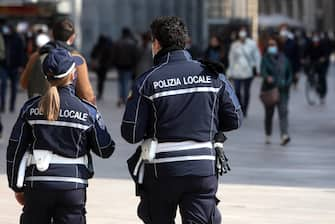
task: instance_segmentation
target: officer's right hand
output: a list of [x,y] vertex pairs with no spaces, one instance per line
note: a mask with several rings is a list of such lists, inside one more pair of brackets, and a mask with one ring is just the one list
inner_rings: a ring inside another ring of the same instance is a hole
[[18,203],[23,206],[25,201],[24,198],[24,193],[22,192],[15,192],[15,197]]

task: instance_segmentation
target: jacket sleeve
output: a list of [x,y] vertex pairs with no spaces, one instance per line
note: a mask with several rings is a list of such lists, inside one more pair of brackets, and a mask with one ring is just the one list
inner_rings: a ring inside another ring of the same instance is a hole
[[224,75],[220,74],[219,78],[223,81],[223,85],[221,89],[218,94],[219,99],[219,130],[222,131],[230,131],[236,129],[237,129],[241,126],[242,122],[242,117],[243,117],[240,104],[231,84],[228,82]]
[[123,117],[123,120],[121,126],[121,133],[123,138],[128,142],[133,144],[138,142],[142,140],[146,134],[147,127],[149,118],[149,114],[151,103],[149,99],[145,96],[140,93],[140,88],[139,84],[135,84],[129,97],[127,103]]
[[77,54],[72,54],[75,56],[80,56],[83,60],[83,64],[79,65],[76,67],[78,74],[76,82],[76,95],[80,98],[85,100],[93,104],[95,104],[95,97],[93,89],[89,79],[88,72],[87,64],[86,61],[81,55]]
[[31,127],[26,121],[23,114],[22,109],[20,114],[12,130],[7,149],[7,174],[9,186],[11,188],[16,192],[24,191],[16,186],[18,175],[19,166],[24,155],[24,154],[29,147],[33,138],[32,133]]
[[269,73],[268,68],[268,64],[267,66],[268,62],[267,57],[266,55],[262,57],[261,64],[261,77],[265,79],[269,76],[273,76]]
[[110,157],[113,153],[115,149],[115,144],[110,135],[100,113],[95,109],[91,108],[91,115],[93,119],[93,124],[89,131],[88,135],[90,147],[94,153],[98,156],[102,158],[106,158]]
[[22,88],[26,89],[28,88],[29,78],[32,73],[32,70],[35,63],[36,63],[39,56],[40,55],[36,52],[34,52],[30,57],[25,67],[23,72],[22,72],[20,80],[20,84]]
[[286,61],[285,65],[286,63],[286,75],[285,73],[286,78],[285,87],[289,87],[291,85],[293,78],[293,72],[292,67],[290,63],[286,57],[285,63]]
[[261,57],[259,49],[256,42],[254,42],[253,45],[253,50],[252,52],[253,56],[256,69],[257,73],[260,73],[260,71]]

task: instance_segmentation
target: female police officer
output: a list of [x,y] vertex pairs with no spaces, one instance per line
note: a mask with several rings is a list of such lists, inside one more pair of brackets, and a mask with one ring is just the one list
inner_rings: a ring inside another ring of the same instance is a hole
[[92,160],[90,154],[90,150],[102,158],[108,158],[114,151],[114,143],[106,129],[100,114],[94,106],[74,96],[74,89],[72,85],[76,64],[81,63],[79,58],[73,57],[66,49],[56,48],[49,52],[42,64],[43,71],[50,85],[49,89],[45,95],[33,98],[25,103],[13,128],[7,151],[7,173],[10,188],[14,189],[17,200],[24,205],[21,223],[25,224],[70,223],[80,224],[85,223],[85,209],[87,180],[93,176]]

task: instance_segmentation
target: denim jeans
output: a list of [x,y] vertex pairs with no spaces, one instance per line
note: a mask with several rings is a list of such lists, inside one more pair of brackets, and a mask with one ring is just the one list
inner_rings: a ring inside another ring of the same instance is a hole
[[119,99],[123,101],[125,103],[127,100],[131,84],[132,77],[133,73],[132,70],[122,69],[118,69],[118,83]]
[[18,84],[19,78],[18,69],[16,68],[4,69],[6,68],[1,67],[0,70],[1,87],[0,94],[1,94],[0,99],[0,110],[4,112],[6,104],[7,88],[7,79],[11,80],[10,81],[11,92],[10,99],[10,111],[14,111],[15,109],[16,98],[18,89]]
[[241,105],[241,108],[244,116],[247,116],[247,112],[249,103],[250,95],[250,89],[253,78],[252,76],[251,78],[243,79],[235,79],[234,82],[235,91]]

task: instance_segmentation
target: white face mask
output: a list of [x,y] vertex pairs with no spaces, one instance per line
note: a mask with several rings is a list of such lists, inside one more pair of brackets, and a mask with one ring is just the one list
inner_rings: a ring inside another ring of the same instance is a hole
[[313,36],[312,41],[316,43],[320,41],[320,37],[318,36]]
[[152,41],[151,50],[152,54],[152,58],[156,57],[155,56],[153,43]]
[[6,26],[3,26],[2,31],[4,32],[2,33],[6,35],[10,33],[10,29]]
[[247,35],[247,34],[245,30],[241,30],[239,33],[239,37],[241,38],[245,38]]

